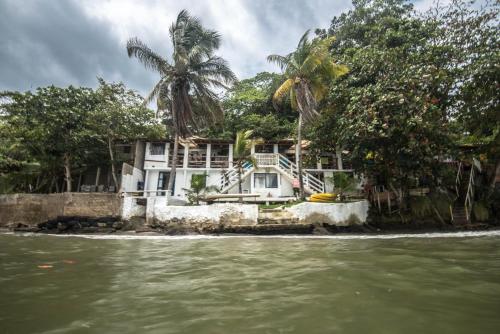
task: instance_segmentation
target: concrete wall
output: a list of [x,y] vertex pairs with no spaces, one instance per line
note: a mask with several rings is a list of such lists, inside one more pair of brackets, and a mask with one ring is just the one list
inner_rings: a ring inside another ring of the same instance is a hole
[[339,226],[347,226],[357,224],[362,224],[366,222],[368,215],[369,203],[365,200],[346,203],[322,203],[306,202],[284,209],[299,219],[299,223],[324,223],[333,224]]
[[124,220],[128,220],[133,217],[144,217],[146,212],[146,207],[145,205],[141,205],[137,202],[140,200],[143,200],[143,197],[138,197],[126,196],[122,198],[121,217]]
[[61,216],[70,216],[103,217],[112,216],[116,217],[120,215],[121,200],[116,194],[106,193],[59,193],[55,194],[20,194],[0,195],[0,226],[14,226],[18,224],[34,225]]
[[218,203],[212,205],[190,206],[167,206],[166,197],[152,197],[148,199],[146,215],[146,220],[148,224],[168,223],[174,221],[182,221],[189,225],[204,224],[208,224],[241,225],[246,224],[250,225],[257,224],[258,214],[258,206],[254,204]]
[[124,192],[137,191],[138,182],[144,182],[144,172],[128,164],[124,163],[122,168],[121,191]]

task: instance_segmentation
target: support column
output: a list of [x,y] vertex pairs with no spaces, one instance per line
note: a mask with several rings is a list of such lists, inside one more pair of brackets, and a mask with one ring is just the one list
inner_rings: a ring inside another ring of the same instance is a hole
[[146,192],[148,189],[149,171],[150,170],[146,170],[145,173],[144,183],[144,187],[143,187],[145,192],[143,193],[145,198],[146,197],[148,196],[148,193]]
[[273,153],[277,154],[278,152],[279,154],[278,144],[273,144]]
[[336,148],[337,165],[337,169],[342,170],[343,170],[342,155],[342,150],[340,148]]
[[211,144],[207,144],[206,151],[206,166],[204,166],[208,169],[210,168],[211,158]]
[[188,167],[189,151],[189,144],[187,144],[184,146],[184,150],[183,167],[184,169]]
[[232,168],[233,166],[233,144],[229,144],[229,168]]

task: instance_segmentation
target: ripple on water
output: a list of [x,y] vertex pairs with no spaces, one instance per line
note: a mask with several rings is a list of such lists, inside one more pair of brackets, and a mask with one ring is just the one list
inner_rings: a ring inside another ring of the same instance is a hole
[[[0,235],[0,319],[7,333],[30,332],[57,333],[77,332],[94,333],[313,333],[337,332],[342,333],[378,332],[383,333],[496,333],[500,323],[497,314],[500,307],[500,233],[467,232],[456,234],[378,236],[280,237],[148,237],[112,236],[69,237]],[[35,267],[41,263],[51,263],[52,270],[42,270]]]

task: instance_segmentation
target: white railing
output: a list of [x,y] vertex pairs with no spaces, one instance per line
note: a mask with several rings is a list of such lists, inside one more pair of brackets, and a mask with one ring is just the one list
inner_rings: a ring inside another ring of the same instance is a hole
[[[283,173],[289,176],[291,179],[298,178],[298,166],[286,157],[280,154],[258,153],[254,155],[258,167],[275,167]],[[307,172],[303,171],[302,173],[304,185],[305,187],[309,188],[310,191],[320,193],[324,192],[324,183],[320,180],[311,174]]]
[[[256,164],[259,168],[264,167],[272,167],[276,169],[287,176],[291,179],[298,178],[298,166],[283,155],[271,153],[257,153],[252,156],[255,158]],[[223,173],[221,177],[221,192],[225,192],[238,183],[238,169],[234,167]],[[321,193],[324,192],[324,183],[314,176],[307,172],[302,171],[304,186],[311,192]],[[248,162],[243,165],[242,179],[246,177],[253,169],[255,167],[250,163]]]
[[463,167],[462,162],[459,162],[458,167],[457,174],[455,182],[455,187],[457,199],[459,197],[459,193],[461,182],[461,180],[463,172]]
[[468,186],[464,204],[465,208],[466,218],[469,223],[471,220],[471,212],[473,204],[474,196],[475,175],[475,166],[473,165],[472,164],[471,168]]
[[[226,191],[236,183],[237,183],[239,178],[238,175],[238,168],[236,167],[232,167],[232,168],[228,170],[221,175],[221,187],[220,185],[221,192],[225,192]],[[247,163],[244,163],[242,167],[243,167],[242,179],[253,169],[253,165],[249,162],[245,162]]]

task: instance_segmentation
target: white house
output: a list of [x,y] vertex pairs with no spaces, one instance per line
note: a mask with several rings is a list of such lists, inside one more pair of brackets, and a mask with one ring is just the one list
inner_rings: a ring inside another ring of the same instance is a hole
[[[237,170],[233,165],[233,142],[226,140],[192,138],[186,141],[182,141],[179,146],[179,155],[174,190],[170,197],[185,200],[185,189],[190,187],[191,178],[195,174],[206,174],[206,186],[215,186],[223,193],[238,193],[238,179]],[[257,161],[257,167],[247,164],[242,177],[242,189],[244,194],[256,194],[252,201],[286,201],[293,197],[292,181],[298,176],[295,145],[293,140],[279,140],[261,143],[253,145],[251,151]],[[145,142],[144,166],[143,171],[136,168],[124,169],[122,192],[141,192],[146,196],[165,196],[172,163],[173,143],[169,141]],[[306,192],[310,194],[331,191],[332,184],[324,181],[338,171],[351,172],[353,170],[345,168],[346,162],[342,160],[342,154],[337,150],[333,152],[322,154],[318,157],[309,155],[305,141],[303,147],[303,158],[304,162],[303,177]]]

